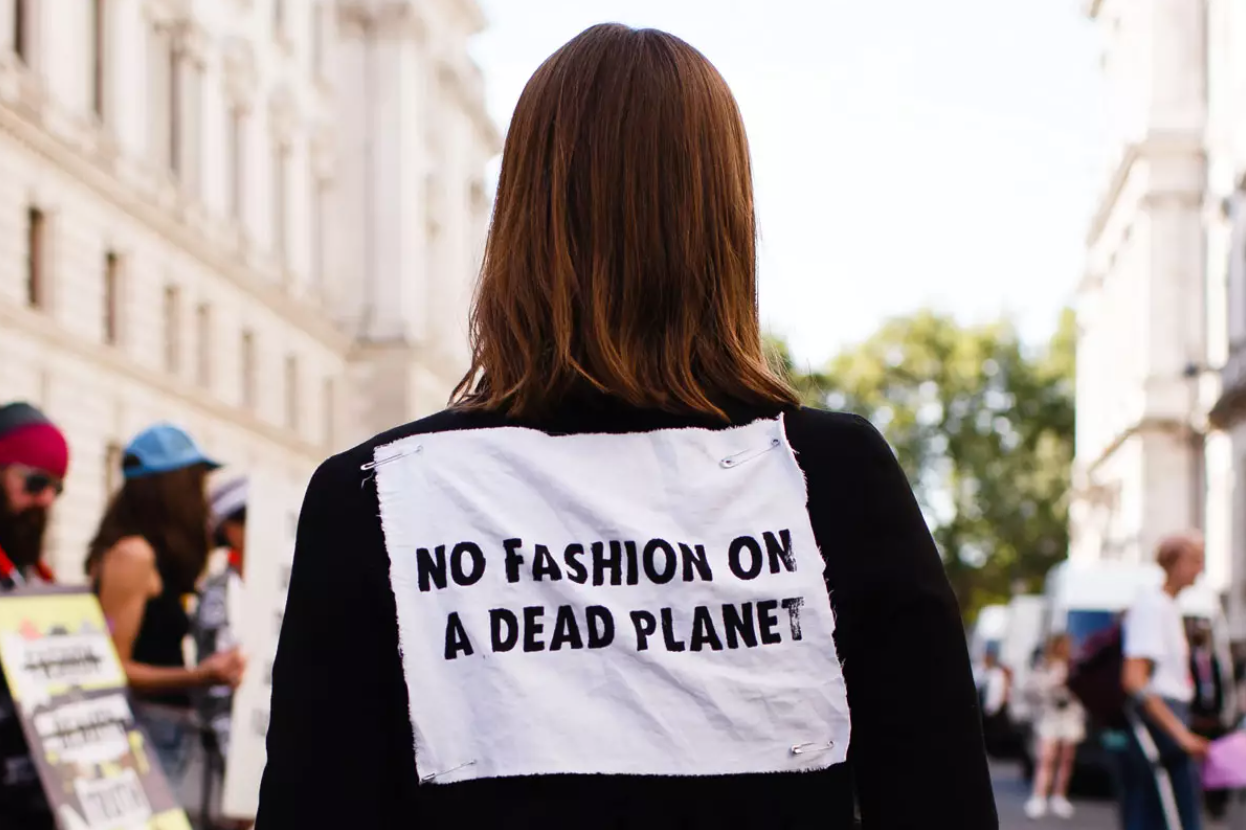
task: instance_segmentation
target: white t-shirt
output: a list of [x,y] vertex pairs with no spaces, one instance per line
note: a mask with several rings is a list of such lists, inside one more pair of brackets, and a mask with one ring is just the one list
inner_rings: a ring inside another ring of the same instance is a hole
[[1143,592],[1135,601],[1126,616],[1123,628],[1123,650],[1126,658],[1145,658],[1153,663],[1154,669],[1148,691],[1163,698],[1188,703],[1194,698],[1194,686],[1189,667],[1189,649],[1181,611],[1175,599],[1161,589],[1155,588]]
[[982,686],[984,694],[984,710],[986,715],[995,715],[1003,709],[1007,699],[1007,675],[1000,666],[985,670]]

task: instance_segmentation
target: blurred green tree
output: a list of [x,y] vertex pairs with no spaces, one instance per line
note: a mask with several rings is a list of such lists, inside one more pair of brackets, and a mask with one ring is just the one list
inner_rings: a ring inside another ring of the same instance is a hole
[[807,405],[852,411],[869,418],[887,437],[910,481],[925,514],[966,618],[972,618],[983,605],[1007,600],[1015,586],[1037,591],[1047,570],[1067,554],[1067,508],[1074,429],[1074,375],[1076,327],[1073,312],[1065,310],[1051,340],[1041,349],[1026,348],[1009,321],[965,327],[949,316],[926,310],[886,322],[872,337],[834,357],[823,371],[800,371],[782,340],[768,337],[768,354],[775,368],[790,377]]

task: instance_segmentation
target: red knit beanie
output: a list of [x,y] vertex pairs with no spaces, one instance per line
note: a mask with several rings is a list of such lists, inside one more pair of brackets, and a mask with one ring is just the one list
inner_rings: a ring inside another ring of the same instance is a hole
[[61,479],[67,475],[69,455],[67,443],[62,433],[37,409],[29,404],[19,402],[0,407],[0,466],[18,464],[42,471]]

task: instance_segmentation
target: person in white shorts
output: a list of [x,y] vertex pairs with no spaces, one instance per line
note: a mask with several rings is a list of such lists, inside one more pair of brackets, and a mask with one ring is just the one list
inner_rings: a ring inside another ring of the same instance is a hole
[[1027,816],[1037,819],[1049,811],[1064,819],[1073,816],[1074,808],[1066,797],[1077,748],[1085,737],[1085,712],[1067,687],[1071,642],[1066,634],[1052,636],[1049,641],[1042,661],[1030,678],[1031,690],[1038,702],[1038,715],[1034,726],[1039,745],[1033,792],[1025,808]]

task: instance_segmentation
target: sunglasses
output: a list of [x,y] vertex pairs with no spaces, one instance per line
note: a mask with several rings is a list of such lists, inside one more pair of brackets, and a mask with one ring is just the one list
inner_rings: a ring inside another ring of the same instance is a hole
[[58,497],[63,491],[63,481],[45,472],[33,469],[24,471],[24,491],[27,495],[36,496],[41,495],[49,489],[53,490]]

